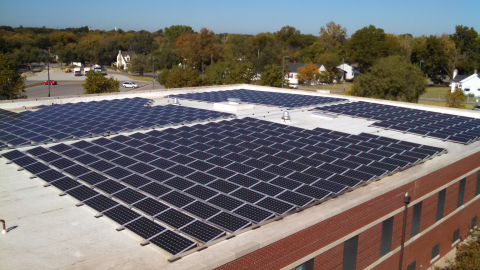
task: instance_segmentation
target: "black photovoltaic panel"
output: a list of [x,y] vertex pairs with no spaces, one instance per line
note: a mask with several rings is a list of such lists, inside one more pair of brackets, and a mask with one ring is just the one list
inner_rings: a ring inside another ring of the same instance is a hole
[[139,235],[145,239],[151,238],[152,237],[166,230],[166,228],[153,221],[143,217],[140,218],[126,225],[125,227],[130,230]]
[[297,206],[298,207],[303,207],[314,201],[314,199],[288,190],[284,192],[275,197],[286,202],[291,203]]
[[179,211],[174,209],[169,209],[155,216],[155,218],[164,223],[176,229],[178,229],[195,220],[194,218]]
[[[330,112],[346,115],[365,118],[371,120],[379,120],[382,122],[377,122],[371,125],[376,127],[390,129],[402,132],[406,132],[424,136],[466,144],[472,143],[480,138],[480,119],[426,111],[415,109],[379,104],[369,103],[360,101],[350,103],[338,104],[314,108],[321,111]],[[374,141],[378,144],[382,144],[382,141]],[[393,142],[387,140],[383,140],[387,142]]]
[[63,191],[69,190],[76,187],[80,186],[81,184],[74,180],[68,177],[64,177],[60,179],[52,182],[50,184],[54,186]]
[[[0,133],[5,135],[0,137],[0,143],[16,147],[33,143],[51,142],[70,139],[76,137],[96,136],[108,133],[124,132],[128,129],[141,129],[173,125],[185,122],[182,118],[195,119],[195,121],[205,121],[211,119],[221,119],[235,117],[232,114],[200,109],[171,105],[150,107],[145,105],[149,100],[139,98],[102,101],[73,103],[61,105],[39,106],[39,111],[27,111],[19,113],[13,113],[0,109],[2,121],[10,124],[0,126]],[[94,142],[98,145],[109,145],[106,140],[99,139]],[[129,145],[139,146],[143,142],[137,143],[129,138]],[[87,148],[86,144],[75,146],[81,149]],[[140,140],[144,136],[138,135],[136,139]],[[100,148],[93,148],[89,151],[96,151]]]
[[180,229],[180,231],[194,238],[203,243],[207,243],[217,238],[221,237],[225,235],[224,231],[212,226],[200,221],[195,221]]
[[251,225],[251,222],[233,215],[226,212],[220,212],[220,213],[208,219],[209,222],[213,224],[230,232],[234,232],[242,229],[246,227]]
[[51,182],[59,179],[64,177],[64,175],[56,170],[50,169],[36,175],[38,177],[43,180],[47,182]]
[[245,204],[234,211],[234,213],[254,222],[257,223],[267,220],[275,216],[275,214],[271,212],[262,209],[251,205],[249,204]]
[[47,166],[42,163],[38,162],[24,167],[25,170],[33,174],[34,175],[38,174],[42,172],[44,172],[50,169],[51,168]]
[[155,237],[148,240],[152,243],[156,245],[170,253],[170,254],[175,255],[196,247],[198,245],[194,241],[180,235],[170,230],[166,230],[166,231]]
[[296,207],[295,206],[276,199],[269,197],[268,197],[254,204],[256,205],[268,210],[269,210],[279,215],[282,215],[294,209]]
[[103,214],[121,225],[125,224],[138,218],[141,215],[130,209],[122,205],[120,205],[104,212],[103,213]]
[[187,211],[189,213],[202,219],[207,219],[213,216],[221,211],[221,210],[206,204],[199,201],[196,201],[184,207],[183,210]]
[[165,204],[151,198],[147,198],[145,199],[140,201],[134,204],[134,207],[142,211],[151,216],[157,215],[158,214],[170,208]]
[[192,187],[185,190],[185,193],[189,194],[195,197],[203,200],[207,200],[212,197],[218,194],[218,192],[208,188],[201,185],[196,185]]
[[111,180],[107,180],[95,185],[95,187],[109,194],[112,194],[117,192],[126,188],[127,187],[115,181]]
[[222,194],[220,194],[208,200],[208,202],[212,204],[228,211],[231,211],[235,209],[244,204],[244,202],[229,196]]
[[85,204],[96,210],[100,212],[102,212],[108,209],[115,207],[118,203],[111,199],[103,195],[99,195],[85,201],[84,200],[84,204]]
[[95,185],[108,179],[108,178],[96,172],[91,172],[78,177],[78,178],[83,181],[89,184],[94,185]]
[[168,203],[180,208],[194,201],[194,199],[193,198],[181,193],[176,191],[173,191],[169,193],[160,197],[160,199]]
[[132,204],[146,198],[146,196],[142,194],[141,193],[129,188],[128,188],[114,194],[113,196],[128,204]]
[[172,189],[164,186],[157,183],[151,183],[144,186],[140,187],[141,190],[146,192],[155,197],[159,197],[164,195],[172,191]]
[[176,97],[182,99],[212,102],[222,102],[227,101],[228,98],[239,98],[242,102],[249,103],[258,104],[288,108],[298,108],[322,104],[335,103],[344,101],[348,101],[346,99],[334,98],[315,96],[292,94],[269,92],[242,89],[238,90],[218,91],[174,95],[170,97]]
[[99,195],[99,193],[83,185],[76,188],[70,190],[66,192],[68,194],[80,201],[83,201]]

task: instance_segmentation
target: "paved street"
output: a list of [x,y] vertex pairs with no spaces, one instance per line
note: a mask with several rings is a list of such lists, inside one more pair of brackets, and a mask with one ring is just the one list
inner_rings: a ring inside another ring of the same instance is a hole
[[[50,86],[50,97],[65,96],[83,94],[84,92],[82,85],[85,79],[85,76],[75,76],[71,73],[50,73],[50,80],[56,80],[58,84]],[[48,84],[26,88],[26,94],[28,98],[35,98],[48,97]],[[25,83],[27,85],[40,82],[47,80],[47,73],[38,73],[36,76],[28,77]],[[119,91],[122,92],[131,91],[134,89],[128,88],[123,88],[121,84],[125,81],[131,81],[131,79],[125,76],[117,74],[110,74],[106,77],[115,77],[120,83]],[[147,82],[135,81],[140,87],[135,89],[152,89],[152,84]],[[165,89],[162,85],[155,83],[155,89]]]

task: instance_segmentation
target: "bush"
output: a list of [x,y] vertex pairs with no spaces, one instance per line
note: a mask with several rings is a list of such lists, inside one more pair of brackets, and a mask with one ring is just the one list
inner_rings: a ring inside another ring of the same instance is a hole
[[115,79],[112,77],[108,79],[107,79],[100,73],[96,73],[95,74],[93,70],[91,70],[87,73],[87,77],[84,84],[82,84],[83,88],[84,88],[85,94],[95,94],[104,93],[117,92],[119,88],[119,82]]
[[447,107],[460,108],[466,108],[466,106],[465,102],[467,99],[464,94],[462,90],[460,88],[456,88],[454,92],[453,93],[451,92],[447,93],[445,97],[446,99],[446,103]]

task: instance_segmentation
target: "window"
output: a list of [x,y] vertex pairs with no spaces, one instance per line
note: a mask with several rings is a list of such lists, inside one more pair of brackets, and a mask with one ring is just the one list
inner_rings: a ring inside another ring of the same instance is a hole
[[422,202],[420,202],[413,206],[412,222],[411,227],[411,236],[409,237],[413,237],[419,233],[420,231],[421,214],[422,210]]
[[384,257],[383,256],[391,251],[391,247],[393,228],[393,217],[391,217],[383,222],[382,227],[381,245],[380,250],[380,257]]
[[438,244],[432,248],[432,253],[431,258],[432,260],[439,255],[439,245],[441,244]]
[[416,266],[416,261],[413,262],[407,266],[407,270],[415,270]]
[[354,237],[346,241],[345,241],[344,245],[343,264],[343,270],[355,270],[356,268],[357,249],[358,245],[358,235]]
[[441,220],[439,219],[443,218],[444,208],[445,203],[446,189],[444,189],[440,191],[438,195],[437,207],[436,216],[436,221]]
[[470,91],[470,88],[465,88],[464,91]]
[[471,221],[471,228],[469,229],[473,230],[476,226],[476,219],[478,218],[474,217]]
[[313,258],[311,259],[310,260],[295,268],[295,270],[313,270],[314,268],[314,260]]
[[456,230],[453,234],[452,244],[453,243],[455,243],[458,239],[459,241],[459,233],[460,229]]
[[465,178],[461,180],[459,184],[458,198],[457,203],[457,208],[463,205],[464,196],[465,190],[466,178]]
[[475,192],[475,196],[480,195],[480,171],[478,171],[477,174],[477,179]]

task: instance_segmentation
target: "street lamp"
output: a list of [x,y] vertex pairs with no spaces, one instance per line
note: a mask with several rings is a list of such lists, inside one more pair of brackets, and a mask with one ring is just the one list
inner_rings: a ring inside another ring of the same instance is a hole
[[404,215],[402,232],[401,245],[400,253],[399,266],[399,270],[402,270],[402,265],[404,249],[405,235],[406,226],[407,218],[408,206],[410,202],[411,198],[412,197],[408,195],[408,192],[405,192],[404,197],[404,204],[405,206],[404,211]]
[[155,72],[154,65],[155,57],[149,57],[149,59],[152,59],[153,67],[152,66],[153,71],[152,76],[152,88],[154,91],[155,74],[154,76]]
[[50,47],[48,50],[47,60],[48,60],[47,64],[48,62],[47,66],[48,78],[48,86],[49,88],[48,97],[50,97],[50,81],[49,70],[50,54]]
[[283,63],[282,64],[282,88],[284,88],[284,78],[285,74],[284,73],[284,62],[285,58],[288,59],[291,57],[287,56],[283,56],[282,59]]

